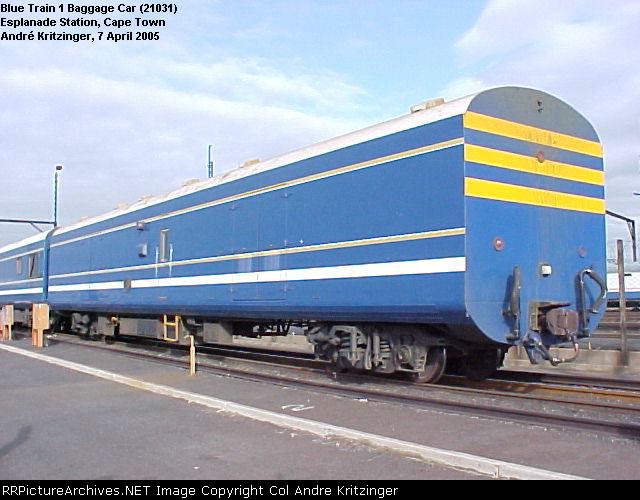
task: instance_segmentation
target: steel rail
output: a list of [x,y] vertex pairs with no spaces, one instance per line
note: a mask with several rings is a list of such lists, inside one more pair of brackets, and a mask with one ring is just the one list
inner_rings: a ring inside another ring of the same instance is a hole
[[[447,386],[451,385],[462,390],[480,391],[484,394],[500,396],[507,394],[512,397],[516,398],[559,403],[578,404],[595,408],[618,410],[624,410],[628,409],[640,412],[640,392],[630,390],[614,389],[601,389],[593,387],[566,385],[551,383],[529,382],[519,382],[497,379],[492,379],[480,382],[470,381],[463,377],[447,377]],[[625,400],[627,404],[601,402],[593,399],[610,400]],[[562,395],[569,396],[578,396],[582,399],[571,399],[563,398]],[[465,384],[465,387],[461,387],[457,384]]]
[[598,376],[579,374],[551,373],[544,372],[540,373],[519,371],[504,369],[499,371],[492,380],[504,382],[522,382],[532,384],[538,384],[555,385],[570,388],[586,388],[592,390],[627,391],[636,391],[640,393],[640,380],[635,380],[615,377]]
[[[510,399],[521,399],[523,395],[502,392],[442,385],[418,385],[369,375],[361,376],[334,374],[332,382],[322,381],[281,373],[260,373],[247,369],[213,364],[199,360],[198,369],[206,372],[248,380],[274,384],[309,388],[340,395],[390,403],[408,405],[425,409],[448,411],[531,424],[573,429],[635,439],[640,438],[640,423],[599,419],[578,415],[564,415],[550,412],[548,408],[543,411],[507,407],[475,401],[456,401],[433,395],[438,391],[476,396]],[[267,353],[271,361],[248,360],[252,362],[272,367],[275,359],[281,363],[276,366],[307,374],[327,374],[327,363],[317,363],[310,359]],[[57,337],[54,341],[88,347],[175,365],[186,368],[188,362],[175,356],[165,356],[65,338]],[[640,407],[605,406],[588,402],[563,400],[550,402],[582,408],[606,408],[633,415],[640,414]],[[207,347],[211,355],[225,357],[231,353],[243,363],[238,356],[246,354],[252,357],[260,357],[261,353],[251,350]],[[353,384],[340,386],[338,382],[372,383],[383,380],[387,389],[358,387]],[[389,385],[411,389],[419,388],[420,395],[403,394],[387,390]],[[147,345],[174,350],[179,346],[145,340]],[[546,403],[551,401],[525,394],[525,399],[541,401]],[[303,364],[293,367],[285,365],[294,359]]]

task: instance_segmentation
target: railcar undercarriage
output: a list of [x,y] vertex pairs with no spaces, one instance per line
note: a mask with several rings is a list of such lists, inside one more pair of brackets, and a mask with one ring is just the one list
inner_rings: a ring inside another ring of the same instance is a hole
[[452,336],[445,326],[425,326],[386,324],[340,324],[278,321],[270,323],[258,323],[247,321],[235,321],[216,322],[208,319],[186,318],[178,316],[164,316],[160,318],[138,317],[126,317],[115,315],[99,315],[75,312],[55,315],[54,328],[88,337],[103,337],[107,339],[118,336],[145,337],[185,345],[189,343],[189,336],[193,336],[198,344],[231,345],[239,338],[254,338],[295,335],[304,335],[313,347],[316,358],[330,362],[340,371],[365,371],[389,375],[396,373],[404,374],[409,380],[422,383],[436,383],[446,371],[462,374],[471,379],[477,380],[489,377],[502,365],[505,351],[497,346],[477,348],[452,340]]
[[427,335],[423,329],[411,326],[345,325],[317,325],[310,329],[306,336],[315,347],[317,357],[333,362],[339,369],[355,369],[387,374],[398,372],[406,373],[410,378],[424,382],[436,382],[443,374],[446,366],[447,350],[445,339],[435,332]]

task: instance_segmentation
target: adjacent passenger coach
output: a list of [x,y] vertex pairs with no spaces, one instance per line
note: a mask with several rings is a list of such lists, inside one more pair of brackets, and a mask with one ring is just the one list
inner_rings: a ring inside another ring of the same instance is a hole
[[604,177],[602,148],[593,126],[569,105],[547,93],[507,86],[450,102],[434,101],[413,108],[406,116],[204,181],[170,193],[0,249],[0,302],[28,312],[32,303],[48,303],[58,328],[83,334],[143,336],[181,343],[189,333],[203,343],[230,343],[235,335],[287,335],[293,326],[302,328],[319,356],[342,367],[387,373],[402,372],[419,381],[436,382],[452,358],[472,378],[484,377],[496,370],[509,346],[523,346],[534,363],[568,361],[555,358],[548,348],[565,343],[573,345],[595,329],[605,309],[606,288]]

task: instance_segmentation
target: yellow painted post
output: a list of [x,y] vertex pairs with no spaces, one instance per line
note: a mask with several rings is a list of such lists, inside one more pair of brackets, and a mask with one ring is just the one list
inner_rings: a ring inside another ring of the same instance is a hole
[[8,340],[6,337],[6,331],[5,322],[6,324],[5,315],[5,311],[3,307],[1,310],[0,308],[0,341],[4,341]]
[[44,331],[50,329],[49,306],[46,304],[33,304],[32,325],[32,345],[37,348],[41,348],[44,347]]
[[12,328],[14,324],[14,305],[6,305],[3,309],[4,326],[3,331],[3,336],[4,340],[8,341],[12,341]]
[[196,374],[196,350],[194,341],[194,337],[193,335],[189,335],[190,343],[190,376],[195,376]]
[[9,322],[7,316],[7,306],[0,309],[0,341],[6,341],[10,340],[10,331],[8,325]]

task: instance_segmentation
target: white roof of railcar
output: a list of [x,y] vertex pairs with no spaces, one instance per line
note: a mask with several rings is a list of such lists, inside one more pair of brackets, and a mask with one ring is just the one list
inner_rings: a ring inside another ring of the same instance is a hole
[[[465,113],[471,102],[478,94],[474,94],[448,102],[438,106],[406,115],[357,131],[307,147],[252,165],[235,169],[210,179],[197,182],[187,185],[164,195],[146,198],[129,206],[79,221],[71,225],[58,228],[55,234],[62,234],[98,223],[116,217],[133,212],[215,186],[223,184],[266,171],[274,169],[327,153],[396,133],[439,121]],[[44,239],[46,234],[40,234],[0,248],[0,253],[7,252]]]
[[9,244],[1,248],[0,249],[0,254],[8,252],[17,249],[42,241],[46,238],[47,233],[45,231],[44,233],[40,233],[27,238],[15,243]]

